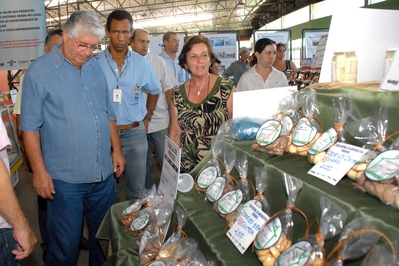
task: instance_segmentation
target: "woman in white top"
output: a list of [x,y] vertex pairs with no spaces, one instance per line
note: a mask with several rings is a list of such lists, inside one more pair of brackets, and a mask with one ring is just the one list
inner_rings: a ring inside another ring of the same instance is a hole
[[237,91],[244,91],[262,89],[269,88],[284,87],[288,86],[287,78],[284,73],[278,70],[272,66],[276,58],[276,44],[273,40],[266,38],[262,38],[257,41],[255,45],[255,59],[254,57],[255,64],[252,68],[243,74],[237,86]]

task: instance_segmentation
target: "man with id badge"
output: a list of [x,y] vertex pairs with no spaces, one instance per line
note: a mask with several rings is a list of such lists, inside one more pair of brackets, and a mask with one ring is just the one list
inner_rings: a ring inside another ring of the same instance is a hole
[[[147,60],[138,54],[128,49],[129,40],[133,32],[133,20],[130,14],[124,10],[117,9],[110,13],[107,19],[106,26],[106,34],[109,38],[110,42],[106,49],[98,55],[98,60],[105,74],[107,80],[109,96],[112,100],[111,104],[116,114],[116,123],[119,136],[121,141],[122,151],[126,161],[125,175],[126,195],[128,199],[140,199],[145,186],[147,153],[148,147],[146,134],[148,127],[148,122],[155,107],[161,88],[160,84],[149,64]],[[116,178],[115,189],[116,200],[119,201],[119,183]],[[148,92],[147,104],[143,97],[143,88]]]

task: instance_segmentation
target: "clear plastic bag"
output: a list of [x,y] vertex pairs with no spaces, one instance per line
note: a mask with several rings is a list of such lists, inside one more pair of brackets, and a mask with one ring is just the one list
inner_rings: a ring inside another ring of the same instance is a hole
[[[346,212],[340,207],[327,198],[323,196],[320,198],[321,216],[319,230],[318,234],[311,234],[307,236],[300,241],[294,244],[292,247],[281,254],[277,261],[281,265],[291,265],[296,261],[300,261],[306,266],[322,266],[325,258],[324,249],[324,241],[329,239],[340,233],[344,226],[347,216]],[[298,253],[294,251],[301,248],[303,252]]]
[[122,224],[128,227],[134,219],[138,213],[146,203],[149,197],[153,195],[156,195],[156,188],[155,183],[151,188],[150,190],[146,189],[143,191],[141,199],[135,201],[121,212],[121,220]]
[[303,182],[300,180],[284,173],[283,179],[288,198],[287,201],[287,207],[278,213],[276,218],[272,216],[267,222],[267,223],[259,233],[256,238],[254,243],[255,245],[255,251],[260,261],[263,265],[274,265],[275,260],[285,251],[291,247],[293,240],[293,214],[292,209],[295,208],[295,204],[297,197],[303,186]]
[[370,251],[365,258],[362,263],[361,266],[396,266],[397,264],[397,244],[392,244],[392,246],[388,244],[390,243],[385,243],[379,244],[377,243]]
[[208,266],[208,262],[201,251],[197,249],[192,255],[191,257],[191,261],[189,262],[187,266]]
[[337,141],[341,142],[345,142],[344,130],[343,130],[347,120],[352,114],[354,109],[352,101],[346,96],[340,96],[342,97],[332,99],[333,104],[334,118],[334,127],[329,129],[322,134],[313,144],[308,151],[308,161],[313,164],[318,163],[324,156],[329,148],[334,145]]
[[338,249],[338,256],[329,262],[328,266],[338,266],[343,265],[344,261],[350,259],[356,259],[361,257],[365,255],[377,242],[381,238],[380,234],[376,233],[375,227],[368,221],[364,217],[360,217],[353,220],[345,226],[343,230],[340,235],[338,244],[331,253],[329,257]]
[[290,145],[288,147],[288,152],[292,154],[298,154],[302,156],[307,156],[308,149],[312,146],[315,141],[321,136],[321,130],[322,126],[319,119],[317,117],[320,113],[319,108],[317,104],[317,100],[316,91],[310,88],[306,88],[301,91],[300,97],[302,104],[302,110],[304,117],[300,119],[295,126],[292,132]]

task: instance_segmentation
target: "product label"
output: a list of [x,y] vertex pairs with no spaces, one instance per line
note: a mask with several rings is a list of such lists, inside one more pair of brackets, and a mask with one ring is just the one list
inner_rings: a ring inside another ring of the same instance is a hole
[[154,262],[153,262],[147,266],[166,266],[166,263],[163,261],[156,261]]
[[291,118],[292,117],[286,116],[284,116],[282,123],[282,130],[281,135],[288,135],[292,129],[293,127],[293,122]]
[[277,242],[280,238],[282,234],[282,226],[281,221],[278,216],[276,217],[265,226],[259,233],[255,240],[255,248],[258,249],[266,249],[272,246],[277,243]]
[[132,231],[137,231],[142,229],[148,224],[150,217],[150,215],[149,214],[145,214],[138,217],[131,223],[130,227]]
[[309,119],[305,118],[301,118],[298,122],[298,123],[294,130],[292,138],[292,143],[297,146],[304,146],[308,144],[313,140],[317,133],[317,128],[310,123]]
[[151,233],[150,232],[146,230],[143,234],[141,240],[140,239],[139,254],[141,254],[144,250],[147,245],[148,245],[151,235]]
[[242,201],[243,199],[243,195],[241,189],[236,189],[238,190],[231,191],[222,196],[218,202],[218,211],[222,214],[229,214],[236,210],[236,209]]
[[218,174],[217,168],[214,166],[208,166],[210,167],[206,167],[199,175],[197,179],[197,185],[201,188],[206,188],[214,181]]
[[309,149],[308,153],[313,155],[324,151],[328,149],[334,144],[336,143],[338,135],[336,130],[334,128],[330,128],[330,129],[322,134]]
[[389,150],[380,154],[374,159],[370,162],[365,171],[365,176],[374,181],[381,181],[385,180],[390,179],[396,176],[399,171],[399,150]]
[[213,183],[207,188],[206,195],[209,201],[212,202],[213,202],[219,199],[222,193],[226,182],[224,177],[217,177]]
[[303,266],[306,264],[310,257],[311,256],[312,246],[309,242],[305,241],[300,241],[292,246],[281,254],[277,259],[274,264],[277,266],[286,266],[288,265]]
[[256,142],[262,146],[265,146],[270,144],[274,142],[280,135],[282,130],[282,126],[280,122],[276,120],[269,120],[262,124],[261,126],[258,130],[255,138]]
[[138,201],[134,203],[128,207],[123,210],[122,212],[124,215],[128,215],[133,212],[135,212],[139,210],[140,210],[142,204],[141,201]]
[[235,223],[240,215],[242,211],[246,211],[244,210],[249,207],[250,204],[252,204],[256,206],[260,209],[262,209],[262,205],[259,201],[251,200],[247,202],[241,206],[241,207],[234,218],[233,221]]

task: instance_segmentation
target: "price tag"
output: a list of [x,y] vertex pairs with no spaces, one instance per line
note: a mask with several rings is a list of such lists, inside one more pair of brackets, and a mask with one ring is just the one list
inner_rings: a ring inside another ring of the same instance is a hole
[[308,174],[312,175],[321,179],[335,186],[343,177],[353,166],[367,151],[367,150],[356,146],[344,143],[337,142],[326,154],[321,161],[320,161],[308,171]]
[[269,218],[262,210],[255,205],[256,204],[251,203],[248,208],[245,208],[239,215],[236,221],[227,233],[227,235],[240,252],[243,254],[251,244],[260,230],[263,225]]

